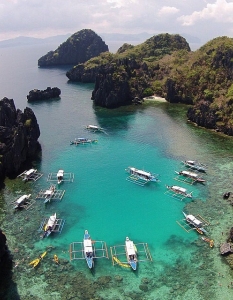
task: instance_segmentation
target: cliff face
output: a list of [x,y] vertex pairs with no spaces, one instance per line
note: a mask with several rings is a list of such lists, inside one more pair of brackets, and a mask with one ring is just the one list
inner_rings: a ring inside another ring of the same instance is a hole
[[108,47],[102,39],[93,31],[89,29],[84,29],[74,34],[63,43],[54,51],[49,52],[38,60],[38,66],[43,67],[47,66],[66,65],[70,65],[68,64],[75,65],[81,63],[83,63],[93,57],[98,56],[102,52],[108,51]]
[[1,265],[1,261],[4,255],[6,254],[7,250],[6,242],[6,238],[4,234],[0,228],[0,263]]
[[189,108],[187,114],[187,118],[194,123],[195,123],[199,126],[200,126],[204,127],[208,129],[212,129],[218,132],[221,132],[227,135],[232,136],[233,136],[233,125],[226,120],[225,121],[218,112],[218,109],[214,109],[212,106],[211,102],[202,100],[204,101],[200,101],[192,107]]
[[18,173],[21,166],[26,160],[34,158],[40,149],[40,144],[38,143],[38,139],[40,135],[40,130],[35,116],[32,110],[28,107],[24,109],[24,112],[18,109],[16,110],[13,99],[3,98],[0,102],[0,176],[2,179],[5,175],[9,176],[13,176]]

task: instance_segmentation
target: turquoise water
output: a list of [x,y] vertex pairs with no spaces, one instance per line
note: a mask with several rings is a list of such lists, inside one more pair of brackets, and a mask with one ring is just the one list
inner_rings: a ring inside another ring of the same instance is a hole
[[[223,282],[217,277],[226,267],[219,256],[217,247],[223,238],[218,232],[229,230],[229,226],[219,214],[229,218],[231,207],[222,203],[221,196],[224,189],[230,189],[233,178],[231,173],[232,139],[196,127],[186,122],[184,106],[165,103],[148,103],[142,106],[125,107],[113,110],[94,107],[90,99],[93,85],[73,84],[66,81],[65,73],[68,67],[45,69],[37,69],[37,59],[50,49],[29,47],[17,49],[1,49],[1,55],[6,59],[1,61],[1,70],[5,72],[4,83],[1,88],[2,97],[13,97],[17,108],[31,107],[36,115],[41,131],[40,142],[42,146],[41,161],[34,161],[34,166],[43,173],[43,177],[35,183],[22,184],[20,179],[6,180],[6,186],[1,195],[1,227],[7,235],[9,248],[14,255],[14,262],[20,262],[13,272],[13,279],[16,284],[20,299],[106,299],[208,299],[219,299],[219,294],[224,295],[223,299],[228,299],[230,276]],[[31,192],[34,198],[40,190],[48,188],[47,175],[52,172],[56,173],[59,169],[75,174],[74,183],[64,182],[60,187],[66,191],[62,202],[53,202],[45,206],[42,201],[37,200],[30,210],[13,213],[9,202],[21,193]],[[139,262],[138,272],[112,265],[110,247],[123,244],[127,235],[136,243],[147,242],[153,262]],[[69,243],[82,241],[85,228],[89,231],[93,240],[104,240],[108,247],[109,259],[96,260],[95,271],[91,273],[83,260],[69,261]],[[212,250],[200,238],[196,231],[186,232],[175,222],[183,218],[182,210],[190,213],[203,215],[214,224],[219,223],[218,227],[210,226],[209,230],[210,236],[216,240],[216,247]],[[183,170],[181,161],[185,159],[197,159],[209,165],[206,184],[186,185],[175,180],[175,171]],[[30,89],[37,88],[44,89],[48,86],[57,86],[62,90],[61,100],[27,104],[26,97]],[[54,234],[41,241],[38,230],[43,217],[48,217],[55,212],[66,222],[61,234]],[[160,182],[148,184],[142,187],[127,181],[127,174],[124,170],[130,166],[159,174]],[[194,200],[181,201],[167,196],[165,185],[181,185],[194,193]],[[71,146],[70,141],[78,137],[98,138],[98,144]],[[51,249],[37,270],[29,268],[28,263],[47,249]],[[89,133],[84,126],[89,124],[95,124],[104,128],[106,133]],[[7,59],[14,58],[14,78],[7,77]],[[51,260],[56,252],[62,264],[57,267]]]

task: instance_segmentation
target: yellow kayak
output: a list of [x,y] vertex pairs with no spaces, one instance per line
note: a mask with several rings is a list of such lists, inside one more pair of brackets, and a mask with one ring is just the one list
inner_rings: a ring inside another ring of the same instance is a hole
[[59,263],[59,260],[57,255],[55,253],[54,258],[55,263]]
[[35,268],[37,266],[47,253],[47,251],[46,251],[40,255],[39,258],[37,258],[30,262],[29,265],[31,265]]
[[28,264],[31,265],[35,268],[38,264],[39,264],[40,260],[38,257],[37,259],[35,259],[31,262]]
[[123,263],[115,256],[113,256],[113,260],[119,265],[126,268],[131,268],[130,265]]
[[47,253],[47,251],[44,252],[44,253],[40,255],[40,257],[42,260]]

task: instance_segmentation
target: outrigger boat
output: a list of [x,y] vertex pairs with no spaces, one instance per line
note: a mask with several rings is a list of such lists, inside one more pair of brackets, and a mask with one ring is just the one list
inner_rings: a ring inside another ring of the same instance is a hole
[[53,185],[51,185],[49,189],[44,192],[45,198],[44,203],[50,202],[51,199],[54,194],[54,193],[56,189],[57,188]]
[[87,124],[86,129],[94,132],[103,132],[104,130],[104,129],[96,125],[88,125]]
[[86,138],[75,138],[75,139],[74,141],[70,141],[70,145],[75,145],[84,144],[82,145],[87,144],[95,143],[99,140],[94,139],[94,140]]
[[180,172],[175,171],[176,174],[189,178],[194,182],[198,182],[201,183],[205,182],[205,178],[204,180],[203,178],[199,176],[199,174],[192,172],[184,170],[185,171],[178,171]]
[[94,254],[93,249],[92,242],[89,232],[88,234],[88,230],[85,230],[83,242],[84,248],[84,254],[87,264],[90,269],[93,267],[94,267]]
[[47,179],[48,182],[57,182],[58,186],[61,182],[73,182],[74,180],[74,173],[65,173],[64,170],[60,169],[57,173],[49,173]]
[[57,174],[57,183],[59,184],[63,181],[64,177],[64,170],[59,170]]
[[202,221],[201,221],[194,216],[190,214],[188,214],[188,215],[183,212],[184,215],[187,222],[196,229],[198,233],[203,234],[203,233],[207,233],[207,231],[203,228],[203,224]]
[[133,241],[130,240],[129,237],[126,237],[125,246],[126,255],[128,263],[134,271],[135,270],[137,269],[137,250],[135,245],[134,245]]
[[43,238],[48,237],[51,233],[55,227],[56,225],[56,212],[55,214],[50,216],[50,218],[49,218],[47,223],[44,228],[44,233],[42,237]]
[[21,177],[23,181],[27,182],[28,181],[33,180],[31,181],[36,181],[43,176],[43,174],[38,172],[37,170],[32,168],[32,169],[25,171],[17,176],[17,177]]
[[37,172],[37,170],[35,169],[31,169],[27,171],[24,173],[23,181],[28,181],[33,174]]
[[30,198],[31,194],[27,194],[29,195],[24,195],[17,199],[14,204],[15,204],[14,209],[18,209],[23,206],[28,199]]
[[114,265],[118,265],[125,268],[130,268],[134,270],[138,269],[137,268],[137,265],[139,262],[152,261],[152,258],[147,243],[138,243],[136,244],[127,237],[126,238],[125,243],[122,245],[117,245],[110,247],[111,254],[112,258],[112,264]]
[[206,172],[207,170],[207,165],[206,165],[194,160],[185,160],[187,161],[182,161],[182,162],[186,167],[202,172]]
[[137,169],[134,167],[129,167],[125,170],[131,175],[125,180],[127,180],[140,185],[144,185],[149,182],[159,182],[158,175],[152,173]]
[[93,269],[94,267],[94,260],[100,258],[109,258],[108,256],[108,252],[106,243],[103,241],[96,241],[98,240],[93,241],[90,236],[90,235],[87,230],[85,230],[83,240],[80,242],[74,242],[70,244],[70,260],[83,260],[85,259],[89,269]]
[[166,186],[168,190],[169,190],[175,193],[176,194],[183,196],[184,198],[188,197],[186,198],[192,198],[193,196],[192,197],[192,192],[188,193],[187,191],[188,190],[182,187],[176,186]]

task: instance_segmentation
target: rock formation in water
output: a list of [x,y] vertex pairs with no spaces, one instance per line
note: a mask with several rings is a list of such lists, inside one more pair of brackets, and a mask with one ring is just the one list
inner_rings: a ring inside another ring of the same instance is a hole
[[31,90],[27,96],[28,102],[31,102],[40,100],[44,100],[58,98],[60,96],[61,92],[61,90],[60,89],[56,87],[52,88],[48,86],[46,90],[39,90],[37,89]]
[[4,178],[4,176],[15,176],[19,171],[23,163],[33,159],[37,156],[38,152],[41,148],[38,139],[40,135],[40,131],[38,123],[36,118],[31,108],[26,107],[23,112],[18,109],[16,111],[15,105],[13,99],[3,98],[0,102],[0,178]]
[[43,67],[49,66],[66,65],[74,65],[85,62],[91,58],[98,56],[102,52],[108,51],[108,47],[102,39],[93,31],[89,29],[84,29],[79,31],[74,34],[63,43],[54,51],[49,52],[38,60],[38,66]]

